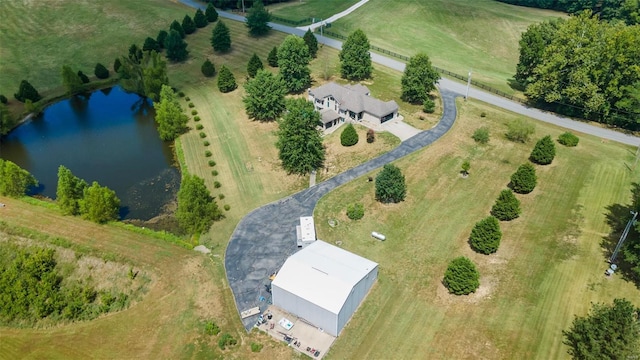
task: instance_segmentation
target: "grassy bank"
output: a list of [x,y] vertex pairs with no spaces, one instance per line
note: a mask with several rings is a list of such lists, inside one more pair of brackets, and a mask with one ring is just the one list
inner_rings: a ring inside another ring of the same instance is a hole
[[[407,177],[408,195],[406,201],[396,205],[382,205],[374,201],[374,184],[361,179],[345,185],[322,199],[315,211],[318,236],[330,242],[342,241],[342,247],[380,263],[380,276],[376,286],[331,351],[329,358],[391,358],[401,352],[405,358],[508,359],[567,359],[560,332],[569,326],[575,314],[584,316],[593,302],[610,302],[615,297],[625,297],[638,304],[638,290],[618,275],[608,279],[603,273],[607,266],[601,245],[611,232],[606,221],[607,205],[629,203],[631,182],[638,177],[638,171],[627,170],[634,157],[633,148],[604,142],[597,138],[582,135],[578,148],[557,147],[558,153],[552,165],[537,168],[539,185],[531,194],[520,196],[523,212],[519,219],[501,224],[504,239],[497,253],[490,256],[475,254],[466,242],[474,223],[487,216],[498,193],[508,184],[510,176],[520,164],[526,162],[534,143],[516,144],[505,140],[506,122],[519,117],[477,102],[459,102],[460,114],[454,128],[434,145],[397,162]],[[441,281],[448,262],[459,254],[469,257],[479,266],[481,286],[474,295],[458,297],[448,294]],[[350,221],[345,214],[346,205],[354,201],[365,202],[365,217],[359,221]],[[477,146],[469,136],[481,125],[491,128],[491,140],[488,146]],[[537,121],[535,139],[549,134],[556,138],[563,130]],[[471,175],[465,180],[460,175],[460,166],[467,158],[471,164]],[[371,230],[387,235],[387,241],[380,242],[370,237]],[[329,219],[338,219],[339,225],[333,228],[328,225]]]
[[561,15],[560,13],[536,9],[508,5],[492,0],[467,1],[463,0],[435,0],[421,1],[401,0],[395,1],[371,0],[364,6],[345,17],[333,23],[328,30],[346,35],[358,28],[363,29],[372,44],[410,57],[419,51],[427,52],[434,65],[459,74],[465,74],[472,69],[474,79],[508,93],[514,93],[508,82],[515,73],[518,56],[518,43],[521,33],[526,30],[528,25]]
[[[297,1],[293,0],[288,2],[269,5],[267,9],[275,16],[289,20],[297,21],[309,18],[315,19],[315,21],[320,21],[320,19],[326,19],[331,16],[347,9],[351,6],[358,2],[358,0],[333,0],[311,1]],[[308,25],[311,21],[303,23]]]

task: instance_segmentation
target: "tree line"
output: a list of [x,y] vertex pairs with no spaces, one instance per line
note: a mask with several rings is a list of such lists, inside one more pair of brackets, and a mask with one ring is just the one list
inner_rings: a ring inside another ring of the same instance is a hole
[[585,11],[566,20],[558,19],[532,25],[523,33],[519,44],[520,48],[519,61],[514,79],[524,87],[526,96],[533,102],[541,106],[566,115],[583,118],[631,130],[640,130],[639,116],[640,108],[640,26],[627,26],[621,22],[600,21],[589,11]]
[[599,1],[589,0],[498,0],[498,1],[510,4],[538,8],[556,10],[566,12],[570,14],[576,14],[583,11],[589,11],[597,15],[600,19],[607,20],[621,20],[631,25],[640,23],[640,2],[637,0],[603,0]]

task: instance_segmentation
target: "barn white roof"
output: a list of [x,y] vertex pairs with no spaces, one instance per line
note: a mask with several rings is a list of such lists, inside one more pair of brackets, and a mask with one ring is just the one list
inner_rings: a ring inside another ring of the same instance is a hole
[[377,263],[322,241],[318,240],[289,257],[278,273],[272,284],[290,293],[294,294],[335,314],[339,313],[354,286],[369,273],[379,265]]

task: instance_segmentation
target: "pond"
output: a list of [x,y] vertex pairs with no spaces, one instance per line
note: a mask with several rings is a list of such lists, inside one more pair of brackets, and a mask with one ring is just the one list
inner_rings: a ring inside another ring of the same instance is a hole
[[174,201],[179,186],[180,176],[170,144],[160,140],[154,119],[154,111],[151,101],[125,91],[118,87],[97,91],[87,96],[76,96],[47,107],[41,115],[19,126],[7,135],[0,144],[0,157],[14,162],[34,175],[40,184],[34,193],[55,199],[57,180],[58,165],[65,165],[75,175],[90,183],[95,181],[114,190],[121,201],[121,218],[148,220],[161,214],[166,205]]

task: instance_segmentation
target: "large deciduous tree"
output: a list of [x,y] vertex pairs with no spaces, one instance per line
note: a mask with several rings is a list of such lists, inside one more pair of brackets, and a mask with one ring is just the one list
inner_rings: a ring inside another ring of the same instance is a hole
[[232,91],[237,88],[237,84],[234,76],[230,69],[223,64],[218,75],[217,83],[218,89],[223,93],[227,93]]
[[171,30],[167,36],[165,40],[164,47],[166,50],[166,55],[169,60],[178,62],[186,59],[189,53],[187,49],[187,43],[180,37],[179,33],[175,30]]
[[392,164],[386,164],[380,173],[375,177],[375,197],[377,201],[384,203],[397,203],[403,201],[406,196],[406,187],[405,178],[400,169],[396,166]]
[[277,50],[278,65],[280,69],[280,73],[287,86],[289,92],[296,93],[300,92],[308,87],[311,82],[309,63],[310,59],[308,49],[303,39],[293,35],[288,35]]
[[63,84],[67,91],[67,93],[72,95],[78,93],[82,90],[83,86],[82,80],[80,78],[77,73],[72,70],[70,66],[64,65],[61,72],[62,76]]
[[261,36],[267,34],[271,28],[267,23],[271,20],[271,16],[264,6],[261,0],[254,1],[252,6],[249,10],[246,17],[246,26],[248,27],[250,35],[255,36]]
[[351,33],[343,44],[342,49],[339,54],[339,58],[341,63],[341,77],[350,80],[362,80],[370,77],[373,69],[372,66],[370,52],[370,44],[367,37],[363,31],[359,29]]
[[117,220],[119,217],[120,201],[115,192],[107,187],[100,186],[95,180],[91,186],[85,188],[83,198],[80,202],[80,207],[82,216],[89,220],[98,223],[105,223],[109,221]]
[[568,352],[573,359],[588,360],[615,359],[629,359],[640,358],[640,334],[639,309],[626,299],[614,299],[612,305],[600,304],[593,304],[590,313],[584,317],[576,317],[568,330],[563,331],[564,338],[563,343],[569,347]]
[[440,79],[440,75],[432,65],[428,56],[423,53],[419,53],[411,58],[406,66],[401,80],[402,90],[401,98],[404,101],[415,104],[422,104],[428,97],[430,92],[436,89],[436,82]]
[[56,202],[64,215],[76,215],[80,214],[80,204],[84,195],[84,191],[88,185],[84,180],[79,178],[72,174],[71,170],[60,164],[58,171],[58,179],[56,193]]
[[213,29],[212,32],[211,44],[214,50],[218,52],[226,52],[230,50],[231,46],[231,38],[229,29],[223,21],[219,21]]
[[37,180],[27,171],[23,169],[16,164],[8,160],[0,159],[0,195],[12,197],[19,197],[24,196],[31,187],[39,185],[38,184]]
[[308,29],[306,33],[304,34],[303,39],[308,48],[309,52],[309,54],[312,58],[316,58],[317,53],[318,49],[318,43],[317,39],[311,29]]
[[283,168],[289,173],[304,175],[322,167],[325,159],[325,149],[322,143],[322,136],[319,127],[321,124],[320,115],[315,109],[313,103],[301,98],[296,98],[288,101],[286,106],[287,110],[279,125],[277,146],[279,150],[279,157],[282,162]]
[[183,111],[173,89],[169,86],[163,85],[160,94],[160,101],[154,103],[154,108],[156,111],[155,119],[158,125],[158,130],[160,138],[165,141],[170,141],[175,139],[184,132],[188,118]]
[[247,66],[247,72],[250,77],[255,77],[258,71],[259,70],[263,69],[263,64],[262,62],[256,53],[254,53],[250,59]]
[[119,70],[120,80],[120,84],[125,90],[139,94],[150,98],[157,102],[162,85],[168,84],[169,80],[167,74],[166,63],[156,51],[144,52],[142,60],[139,64],[125,57],[121,57],[121,66]]
[[178,204],[176,212],[176,217],[181,227],[187,232],[191,234],[197,234],[206,232],[214,221],[221,218],[222,214],[216,202],[205,185],[203,179],[193,175],[187,174],[182,178],[180,189],[177,195],[177,200]]
[[4,103],[0,103],[0,136],[5,135],[11,131],[14,125],[14,120],[12,115],[8,108]]
[[246,112],[251,119],[262,121],[269,121],[276,120],[282,113],[285,109],[285,96],[287,92],[286,85],[280,76],[273,75],[270,71],[264,70],[259,70],[254,78],[247,81],[244,86],[247,95],[243,98]]
[[450,293],[457,295],[466,295],[474,292],[480,286],[479,277],[479,273],[474,263],[468,258],[462,256],[452,260],[447,267],[443,280],[443,285],[448,289]]
[[20,84],[18,92],[13,95],[18,101],[23,102],[27,100],[32,100],[30,101],[35,102],[40,101],[41,97],[37,90],[26,80],[22,80]]
[[533,79],[535,68],[544,61],[544,53],[547,46],[550,45],[555,36],[559,26],[564,20],[559,18],[554,20],[547,21],[530,25],[524,33],[522,33],[519,43],[519,60],[514,78],[525,88]]

